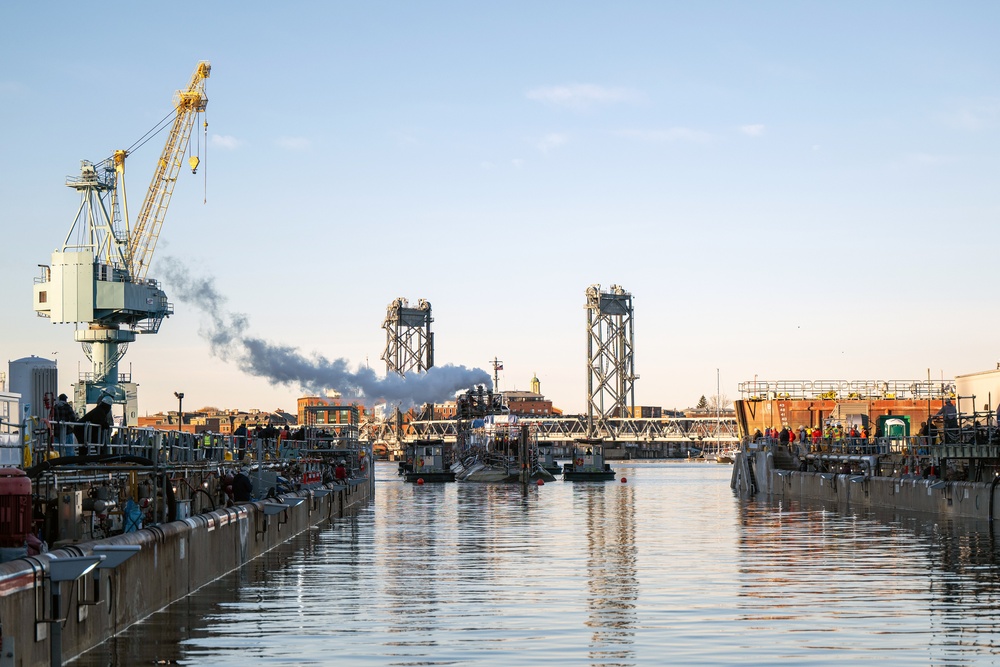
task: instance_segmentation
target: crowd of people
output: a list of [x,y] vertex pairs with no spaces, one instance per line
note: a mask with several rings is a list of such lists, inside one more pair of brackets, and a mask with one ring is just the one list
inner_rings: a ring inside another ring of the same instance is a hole
[[816,448],[822,445],[827,445],[844,443],[858,445],[870,443],[870,435],[866,426],[853,424],[846,427],[838,423],[825,425],[826,428],[801,426],[796,430],[783,425],[781,429],[767,427],[763,432],[758,428],[752,436],[753,441],[759,443],[775,443],[786,445],[797,443],[809,447]]

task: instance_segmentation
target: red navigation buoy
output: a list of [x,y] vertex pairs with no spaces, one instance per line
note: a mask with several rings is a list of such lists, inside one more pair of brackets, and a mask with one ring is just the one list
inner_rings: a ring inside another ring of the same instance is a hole
[[418,478],[416,483],[419,485],[423,485],[424,483],[424,479],[422,478]]
[[544,485],[545,483],[543,479],[538,479],[537,481],[537,485],[540,486]]
[[627,484],[627,478],[623,476],[621,479],[621,483],[625,484],[626,482]]

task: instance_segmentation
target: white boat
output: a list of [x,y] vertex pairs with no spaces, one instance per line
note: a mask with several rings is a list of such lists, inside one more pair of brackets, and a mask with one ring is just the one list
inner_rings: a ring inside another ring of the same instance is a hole
[[721,450],[717,453],[715,458],[718,463],[733,464],[735,461],[738,450],[734,449],[727,449],[725,450]]

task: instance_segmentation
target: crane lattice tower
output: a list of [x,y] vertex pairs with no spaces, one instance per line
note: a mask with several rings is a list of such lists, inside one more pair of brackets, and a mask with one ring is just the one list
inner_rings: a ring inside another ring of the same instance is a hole
[[634,341],[632,295],[619,286],[613,284],[608,292],[602,292],[599,285],[592,285],[586,291],[588,375],[587,379],[588,397],[588,435],[592,437],[594,420],[616,417],[628,417],[634,413],[634,382],[639,377],[635,374],[634,361]]
[[388,305],[383,328],[386,332],[386,346],[381,358],[386,362],[387,373],[396,373],[404,377],[410,371],[425,372],[434,365],[434,341],[431,329],[431,303],[421,298],[416,308],[410,308],[405,298],[398,298]]

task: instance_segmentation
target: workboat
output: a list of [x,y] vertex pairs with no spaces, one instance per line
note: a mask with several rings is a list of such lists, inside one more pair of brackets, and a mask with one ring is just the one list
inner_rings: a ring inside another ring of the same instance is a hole
[[458,481],[477,482],[521,482],[554,481],[556,477],[542,465],[537,442],[537,433],[533,427],[519,422],[516,415],[511,415],[501,396],[480,386],[459,397],[457,401],[459,424],[454,461],[451,468],[454,472]]
[[605,481],[615,479],[615,472],[605,460],[603,442],[598,439],[585,439],[577,442],[574,448],[574,455],[572,461],[564,464],[563,469],[563,479],[567,481]]
[[555,458],[551,446],[539,446],[539,455],[541,466],[554,475],[562,474],[562,467]]
[[450,460],[451,452],[442,439],[421,440],[406,445],[404,459],[400,461],[398,474],[402,476],[406,482],[428,483],[439,482],[453,482],[456,478],[455,472],[451,470]]

